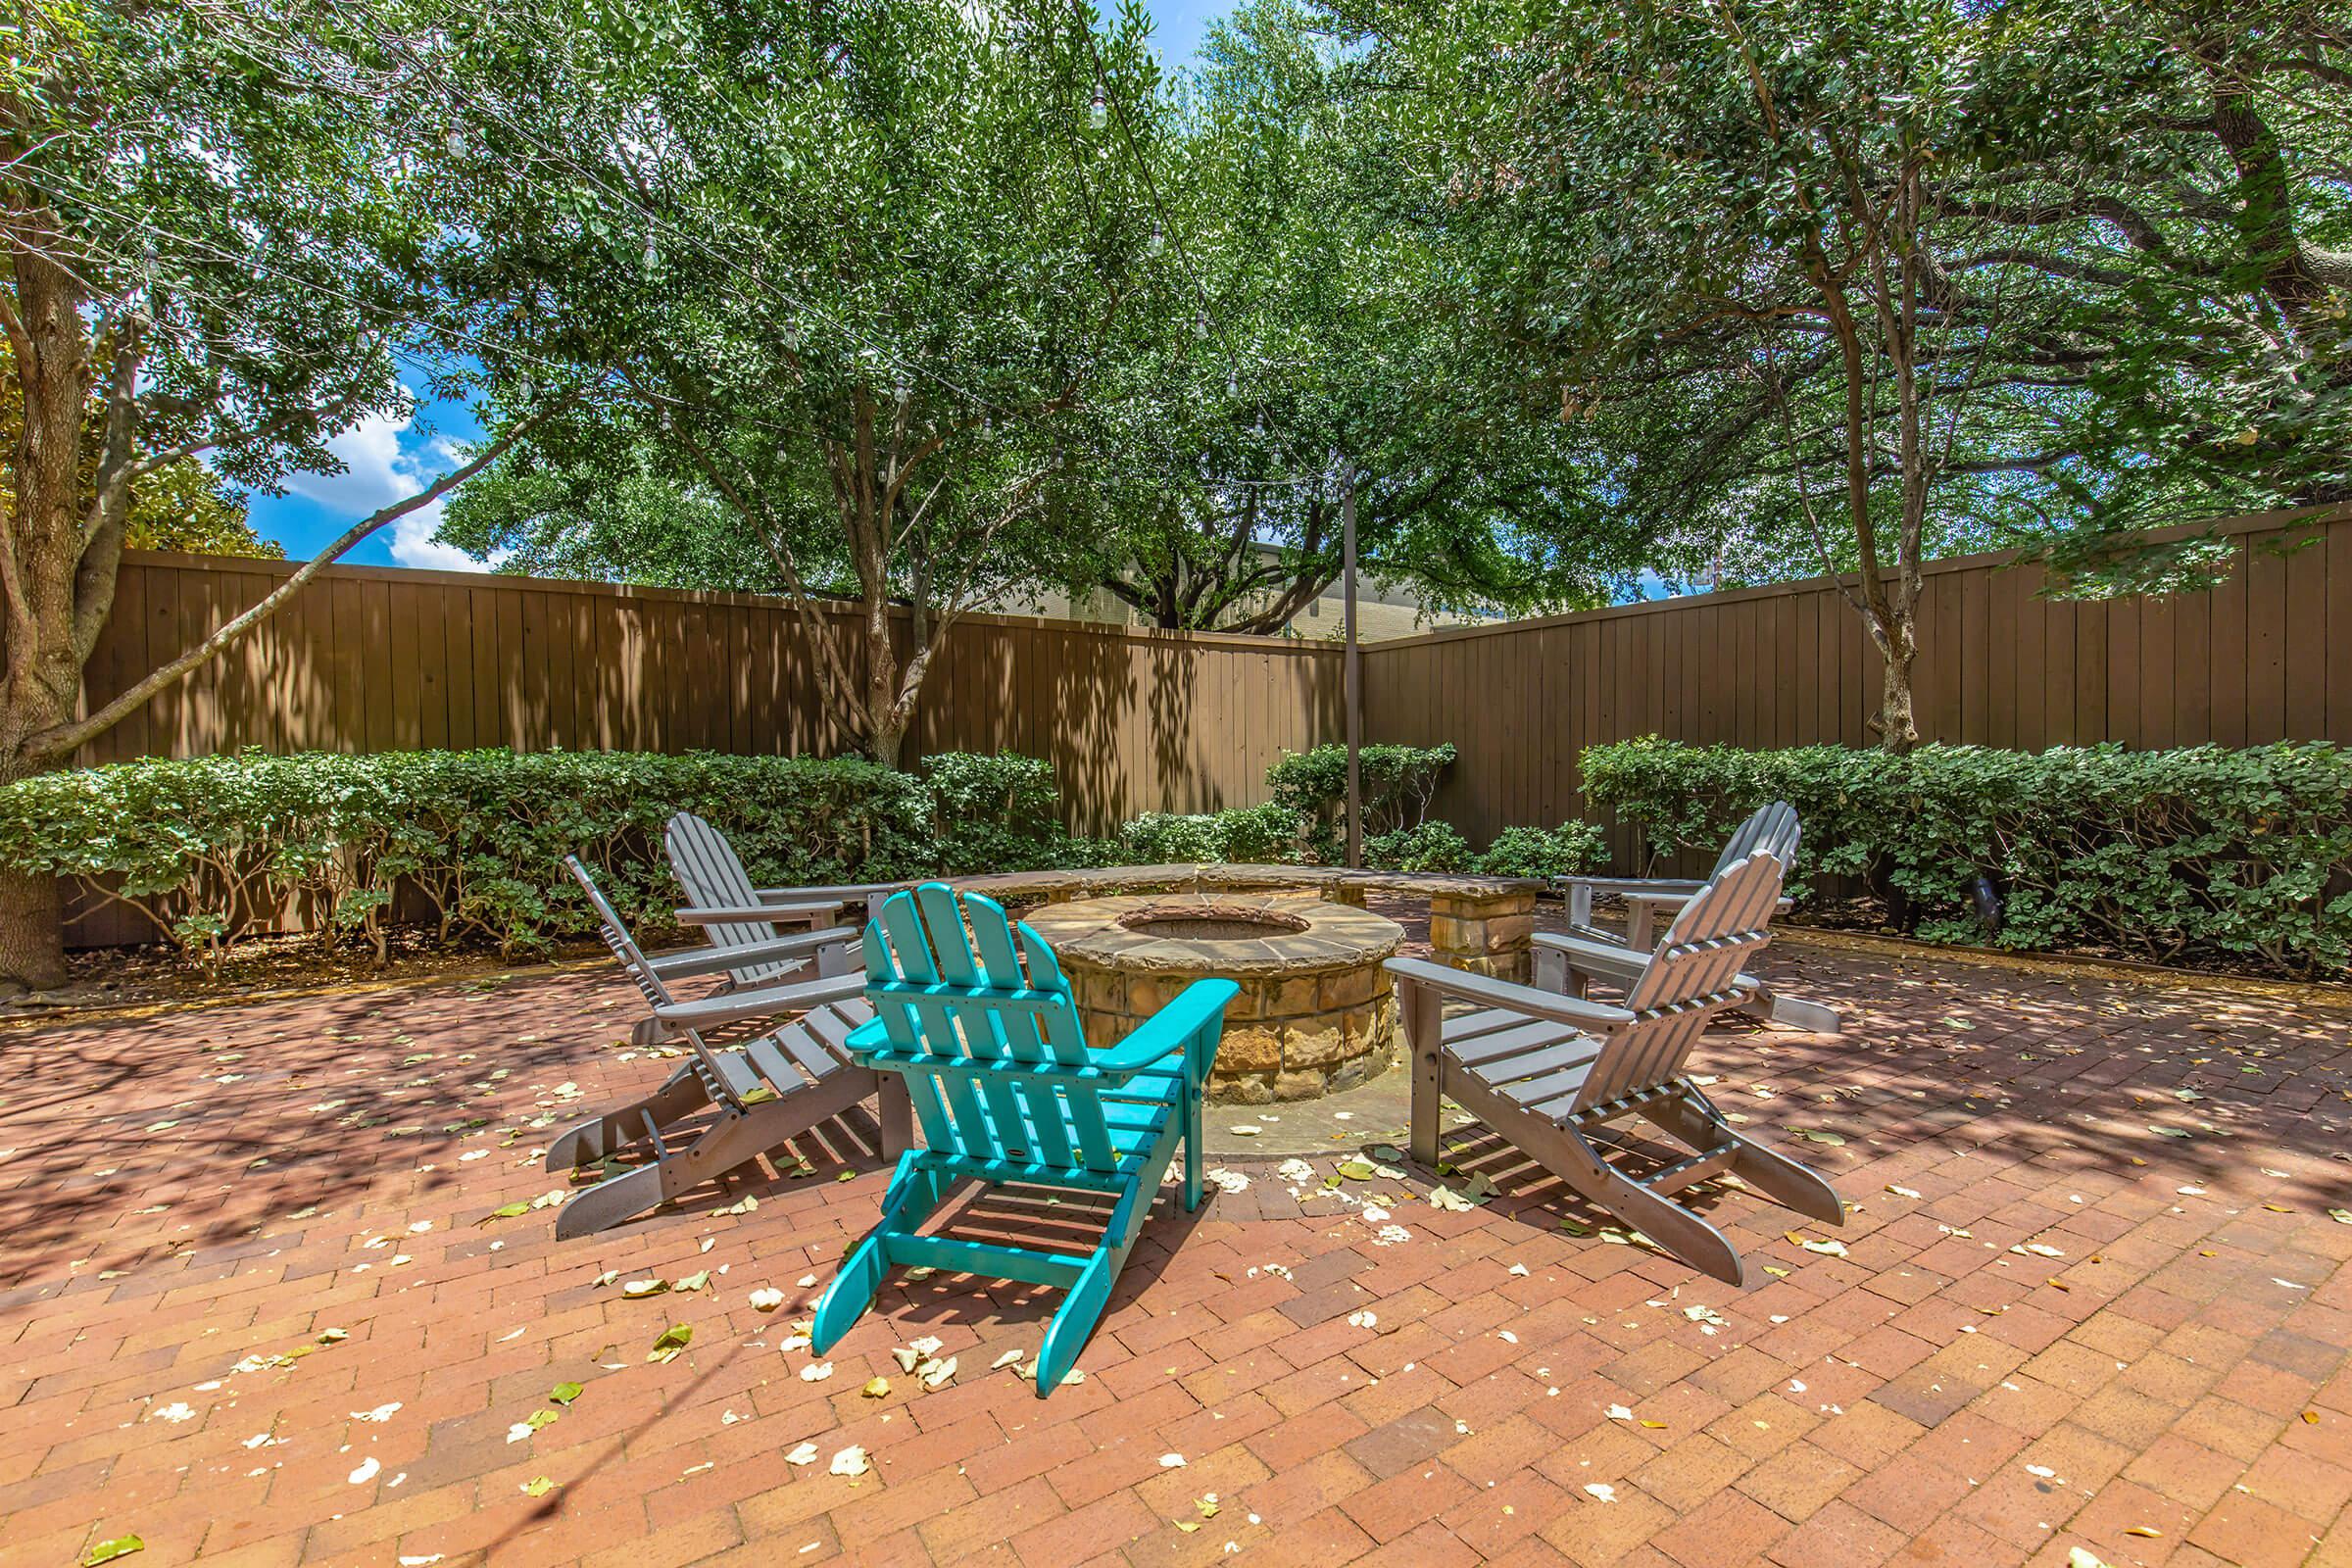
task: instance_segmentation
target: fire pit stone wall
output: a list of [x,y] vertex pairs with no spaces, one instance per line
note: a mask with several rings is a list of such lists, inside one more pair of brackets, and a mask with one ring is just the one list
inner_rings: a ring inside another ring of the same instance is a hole
[[1222,890],[1053,902],[1029,915],[1029,922],[1054,948],[1072,983],[1092,1047],[1114,1045],[1198,978],[1222,975],[1242,987],[1231,1004],[1208,1091],[1210,1100],[1247,1104],[1314,1098],[1348,1089],[1384,1071],[1395,1057],[1397,1038],[1392,981],[1382,966],[1402,941],[1401,927],[1384,917],[1313,895]]

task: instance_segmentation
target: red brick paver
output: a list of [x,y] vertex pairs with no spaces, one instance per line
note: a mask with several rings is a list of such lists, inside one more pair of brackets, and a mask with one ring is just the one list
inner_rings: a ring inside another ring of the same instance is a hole
[[[1156,1213],[1074,1385],[1042,1403],[994,1359],[1035,1346],[1051,1295],[946,1278],[895,1283],[815,1382],[787,1339],[846,1245],[871,1222],[885,1177],[857,1135],[808,1141],[812,1177],[759,1173],[606,1236],[557,1245],[549,1208],[497,1212],[568,1188],[534,1158],[555,1125],[659,1078],[666,1064],[625,1047],[626,988],[595,971],[418,988],[48,1030],[0,1042],[0,1562],[59,1565],[134,1531],[149,1564],[583,1562],[641,1568],[699,1562],[1287,1563],[2060,1564],[2077,1544],[2112,1565],[2352,1563],[2352,1229],[2327,1211],[2349,1206],[2346,1013],[2262,998],[1846,954],[1791,942],[1771,965],[1784,982],[1848,1009],[1845,1038],[1723,1031],[1694,1062],[1727,1112],[1802,1152],[1857,1206],[1835,1256],[1790,1241],[1825,1235],[1738,1192],[1701,1200],[1747,1256],[1756,1284],[1736,1293],[1621,1239],[1494,1141],[1471,1134],[1450,1157],[1498,1181],[1503,1196],[1469,1214],[1432,1208],[1422,1179],[1291,1188],[1267,1160],[1196,1216]],[[923,1392],[888,1352],[926,1334],[959,1361],[951,1386]],[[629,1299],[623,1282],[709,1272],[706,1289]],[[695,1331],[675,1360],[647,1359],[670,1324]],[[828,1473],[853,1445],[871,1454],[864,1476]],[[790,1298],[772,1316],[748,1304],[760,1286]]]

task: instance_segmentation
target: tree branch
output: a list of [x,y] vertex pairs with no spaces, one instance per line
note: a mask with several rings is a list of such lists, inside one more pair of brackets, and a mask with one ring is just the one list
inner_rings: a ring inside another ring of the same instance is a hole
[[575,391],[510,427],[466,464],[439,478],[423,490],[363,518],[252,607],[227,620],[196,645],[154,671],[82,719],[35,733],[27,738],[22,750],[29,758],[45,761],[69,755],[214,659],[248,630],[272,615],[320,571],[378,529],[436,501],[480,470],[554,413],[581,395]]

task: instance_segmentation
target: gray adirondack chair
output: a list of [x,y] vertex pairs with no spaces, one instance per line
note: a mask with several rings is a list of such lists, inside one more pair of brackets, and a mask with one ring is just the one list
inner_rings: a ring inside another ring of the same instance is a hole
[[667,858],[689,902],[676,912],[680,923],[704,927],[713,945],[751,947],[788,932],[830,929],[838,940],[802,958],[749,962],[728,974],[731,988],[766,986],[812,975],[827,977],[858,972],[858,964],[853,946],[860,933],[841,923],[848,907],[859,904],[878,908],[880,897],[903,884],[757,889],[728,839],[695,812],[679,811],[666,824],[664,841]]
[[[851,1032],[873,1015],[862,996],[863,974],[817,978],[795,985],[735,991],[698,1004],[679,1004],[667,982],[686,974],[718,972],[753,951],[808,956],[822,933],[779,939],[760,949],[721,946],[655,959],[645,955],[576,856],[564,862],[596,910],[606,944],[652,1006],[663,1036],[688,1048],[684,1062],[656,1091],[564,1129],[550,1146],[545,1164],[551,1172],[600,1160],[643,1139],[653,1151],[653,1162],[618,1173],[576,1196],[558,1212],[559,1240],[602,1230],[677,1197],[839,1115],[878,1093],[882,1152],[895,1157],[911,1144],[911,1109],[904,1085],[851,1062],[844,1048]],[[716,1114],[683,1134],[679,1123],[709,1111]]]
[[[1656,919],[1684,907],[1708,883],[1682,879],[1575,876],[1556,878],[1554,885],[1566,897],[1571,936],[1538,934],[1533,940],[1537,983],[1581,996],[1592,979],[1623,989],[1638,976],[1654,942]],[[1710,880],[1759,850],[1772,855],[1780,863],[1784,880],[1792,867],[1801,835],[1798,816],[1786,802],[1775,802],[1754,811],[1738,827],[1710,873]],[[1782,995],[1750,977],[1743,977],[1755,993],[1749,1009],[1776,1022],[1815,1033],[1841,1033],[1842,1019],[1827,1005]],[[1595,893],[1618,896],[1627,906],[1627,927],[1621,940],[1592,924],[1592,904]]]
[[[1742,1283],[1741,1259],[1718,1230],[1672,1197],[1696,1182],[1729,1172],[1765,1196],[1829,1225],[1843,1224],[1843,1204],[1823,1178],[1732,1128],[1683,1070],[1686,1059],[1714,1013],[1751,1002],[1754,990],[1740,968],[1764,949],[1781,884],[1781,864],[1761,850],[1720,873],[1684,906],[1618,1007],[1418,960],[1391,959],[1413,1065],[1410,1152],[1425,1165],[1436,1162],[1441,1095],[1452,1100],[1567,1183],[1690,1265],[1735,1286]],[[1635,1114],[1690,1150],[1690,1155],[1642,1175],[1605,1158],[1600,1129]],[[1470,1010],[1446,1018],[1446,1002],[1470,1003]]]

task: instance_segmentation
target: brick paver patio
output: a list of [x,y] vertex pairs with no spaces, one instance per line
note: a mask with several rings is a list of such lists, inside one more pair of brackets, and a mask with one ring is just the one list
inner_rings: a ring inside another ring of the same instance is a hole
[[[1269,1161],[1242,1164],[1199,1216],[1155,1215],[1074,1385],[1040,1402],[997,1357],[1035,1346],[1045,1305],[940,1278],[892,1286],[816,1382],[788,1337],[846,1243],[872,1221],[884,1175],[856,1147],[808,1149],[814,1175],[751,1182],[603,1237],[556,1245],[550,1210],[497,1211],[564,1188],[531,1158],[548,1125],[657,1077],[664,1066],[619,1045],[632,997],[599,969],[257,1005],[6,1037],[0,1056],[0,1560],[71,1564],[99,1542],[136,1532],[146,1564],[592,1562],[651,1568],[735,1553],[750,1562],[1300,1562],[1677,1564],[2063,1563],[2078,1544],[2111,1565],[2352,1563],[2352,1291],[2347,1073],[2347,1012],[2267,997],[1858,955],[1790,943],[1774,961],[1857,1019],[1846,1039],[1730,1031],[1701,1053],[1717,1099],[1831,1174],[1856,1208],[1836,1256],[1788,1239],[1788,1216],[1737,1192],[1712,1204],[1759,1282],[1738,1293],[1616,1240],[1492,1143],[1472,1137],[1456,1162],[1494,1175],[1502,1196],[1467,1213],[1432,1207],[1425,1180],[1298,1184]],[[959,1362],[952,1383],[926,1391],[889,1353],[923,1335]],[[709,1273],[705,1289],[629,1299],[626,1281]],[[647,1359],[670,1324],[694,1330],[674,1360]],[[830,1473],[853,1445],[871,1455],[865,1475]],[[762,1286],[789,1298],[773,1315],[749,1304]]]

